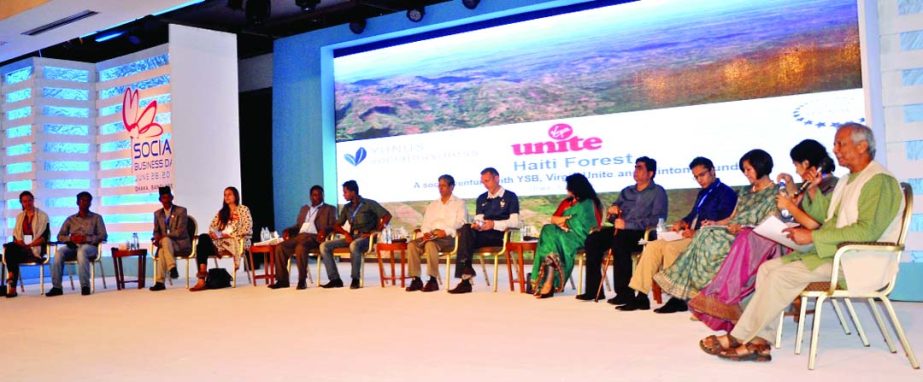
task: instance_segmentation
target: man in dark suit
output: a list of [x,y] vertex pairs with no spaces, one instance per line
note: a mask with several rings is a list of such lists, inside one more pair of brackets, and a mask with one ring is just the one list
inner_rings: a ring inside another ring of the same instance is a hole
[[169,186],[159,187],[159,198],[162,208],[154,212],[153,242],[160,254],[156,258],[157,264],[155,265],[160,271],[156,272],[155,285],[150,288],[151,291],[158,291],[166,289],[164,284],[165,276],[168,270],[171,278],[175,279],[179,277],[176,267],[175,256],[180,255],[188,256],[192,249],[191,239],[188,232],[188,224],[187,209],[173,204],[173,196]]
[[303,205],[299,213],[295,225],[284,230],[283,235],[285,240],[276,247],[274,254],[276,282],[268,287],[272,289],[285,288],[289,287],[289,273],[286,265],[290,257],[294,254],[299,272],[297,289],[303,289],[307,287],[306,283],[308,259],[306,255],[308,251],[318,248],[328,233],[332,232],[335,223],[336,209],[332,206],[323,202],[324,198],[324,192],[322,186],[314,185],[310,191],[310,197],[311,205]]

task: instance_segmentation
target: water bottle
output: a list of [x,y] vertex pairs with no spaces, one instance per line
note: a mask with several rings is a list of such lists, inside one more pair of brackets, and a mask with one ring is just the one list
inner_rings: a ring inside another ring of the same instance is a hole
[[658,222],[656,226],[656,230],[657,238],[658,239],[662,238],[662,233],[666,230],[665,226],[665,222],[663,218],[658,218]]
[[[791,221],[792,217],[791,212],[786,209],[780,209],[780,215],[782,220],[786,222]],[[783,196],[788,196],[786,185],[786,183],[784,180],[779,182],[778,186],[779,190],[779,194]]]
[[137,233],[133,233],[132,235],[131,244],[129,249],[132,250],[136,250],[140,249],[139,238],[139,237]]

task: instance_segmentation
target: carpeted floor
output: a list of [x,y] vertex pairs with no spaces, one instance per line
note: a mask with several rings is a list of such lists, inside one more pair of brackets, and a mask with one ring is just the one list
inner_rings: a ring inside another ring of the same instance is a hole
[[[807,341],[802,355],[793,355],[794,323],[787,319],[783,348],[774,351],[772,363],[733,363],[710,356],[698,349],[697,340],[712,333],[703,325],[689,320],[689,314],[658,315],[650,311],[620,312],[607,303],[577,302],[570,287],[564,295],[545,300],[509,291],[502,273],[500,293],[492,293],[478,278],[474,294],[447,295],[445,291],[408,293],[397,287],[382,288],[370,271],[365,289],[337,289],[277,290],[245,285],[229,289],[190,293],[183,288],[183,280],[164,292],[131,289],[115,292],[112,278],[108,289],[99,288],[95,295],[84,297],[66,287],[64,296],[52,298],[38,296],[38,287],[32,284],[18,299],[0,299],[0,381],[46,381],[67,379],[105,381],[180,380],[184,381],[291,380],[330,381],[592,381],[837,380],[922,381],[923,371],[912,369],[902,351],[889,353],[865,304],[856,305],[872,345],[864,349],[856,335],[844,335],[829,304],[825,309],[816,371],[807,371]],[[923,352],[923,303],[896,303],[896,309],[919,357]],[[341,273],[348,274],[348,264],[341,264]]]

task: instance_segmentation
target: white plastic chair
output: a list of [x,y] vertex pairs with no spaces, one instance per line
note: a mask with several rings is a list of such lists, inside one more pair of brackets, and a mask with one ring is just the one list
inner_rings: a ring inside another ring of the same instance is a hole
[[[868,340],[856,316],[850,298],[861,298],[866,299],[889,350],[893,353],[897,352],[877,305],[878,299],[883,304],[894,327],[895,332],[913,369],[919,369],[920,365],[912,350],[888,296],[894,287],[912,216],[913,193],[909,184],[902,183],[905,206],[902,217],[900,234],[896,243],[875,242],[871,243],[842,243],[834,255],[832,276],[830,282],[812,283],[800,294],[801,306],[795,346],[795,354],[800,354],[803,338],[804,324],[808,298],[816,298],[809,354],[808,369],[814,370],[819,336],[822,306],[824,300],[843,299],[864,345],[869,346]],[[847,283],[846,290],[838,286],[841,268]],[[840,319],[841,324],[849,335],[848,329],[835,302],[834,307]],[[777,347],[781,338],[782,320],[780,317],[776,339]]]

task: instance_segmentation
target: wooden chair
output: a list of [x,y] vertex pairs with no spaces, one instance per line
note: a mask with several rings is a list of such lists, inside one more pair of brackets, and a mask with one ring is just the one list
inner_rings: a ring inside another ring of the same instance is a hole
[[[106,280],[106,276],[104,271],[104,267],[102,263],[103,256],[102,249],[102,243],[96,243],[97,255],[94,259],[90,260],[90,283],[91,293],[95,293],[95,269],[98,265],[100,272],[104,288],[107,289]],[[69,279],[72,290],[75,290],[75,286],[73,276],[73,272],[68,272],[68,265],[73,265],[75,270],[78,265],[77,259],[69,261],[65,261],[63,271],[68,274]],[[51,252],[56,252],[56,250]]]
[[[607,280],[607,272],[611,261],[614,267],[614,258],[611,249],[608,250],[604,256],[604,262],[601,270],[602,274],[601,277],[605,284],[607,290],[612,290],[612,289]],[[662,290],[656,283],[653,283],[652,292],[655,302],[662,303]],[[632,253],[632,269],[634,270],[643,251]],[[655,227],[648,227],[645,231],[643,236],[644,242],[649,242],[651,233],[655,231]],[[582,285],[583,273],[583,260],[581,257],[579,265],[581,269],[580,274],[581,285]],[[582,293],[578,289],[578,294]]]
[[[380,234],[379,232],[372,232],[369,239],[368,250],[362,254],[362,261],[360,261],[360,286],[364,288],[364,278],[365,280],[364,265],[366,259],[377,259],[375,252],[375,246]],[[333,249],[333,256],[336,258],[350,258],[351,254],[348,246],[344,247]],[[320,283],[322,259],[318,250],[317,272],[318,274],[318,284]]]
[[[43,253],[44,251],[43,261],[37,262],[26,262],[20,263],[20,270],[22,266],[38,266],[39,268],[40,291],[42,295],[45,293],[45,288],[44,284],[45,274],[44,269],[49,264],[51,256],[49,254],[49,245],[46,240],[46,244],[43,245]],[[0,275],[5,278],[7,275],[7,269],[6,258],[4,254],[2,261],[0,264]],[[22,274],[21,270],[18,276],[20,288],[23,293],[25,292],[24,284],[22,278]],[[5,293],[7,291],[1,291]]]
[[[306,256],[316,258],[318,270],[317,271],[319,280],[315,281],[310,271],[310,266],[306,266],[306,273],[307,282],[311,284],[319,285],[321,262],[319,246],[315,248],[307,251],[305,253]],[[287,262],[287,269],[290,275],[293,259],[296,257],[290,256]],[[326,240],[333,239],[333,234],[328,235]]]
[[[896,243],[877,242],[867,243],[841,243],[834,256],[832,273],[830,282],[812,282],[800,295],[801,302],[795,346],[795,353],[800,354],[802,342],[807,303],[809,298],[816,298],[809,354],[808,369],[814,369],[819,336],[822,306],[824,299],[843,299],[851,316],[863,345],[868,348],[869,344],[850,300],[852,298],[863,298],[867,300],[876,322],[890,351],[895,354],[896,350],[877,305],[879,300],[884,306],[894,327],[895,332],[913,369],[919,369],[920,365],[912,350],[888,296],[894,288],[899,268],[900,259],[903,253],[912,217],[913,192],[909,184],[901,183],[905,205],[901,222],[901,229]],[[780,341],[784,314],[780,318],[776,337],[777,347]],[[841,269],[848,284],[846,288],[841,288],[838,283]],[[834,305],[844,330],[846,326],[838,307]],[[870,279],[867,275],[874,275]]]
[[[250,242],[251,238],[249,235],[238,238],[240,249],[241,247],[240,261],[248,277],[248,283],[252,282],[252,270],[253,264],[250,264],[248,257],[246,255],[249,250],[249,245],[246,244]],[[237,270],[235,269],[230,272],[232,277],[232,288],[236,288],[237,284]],[[222,257],[216,256],[209,256],[209,258],[213,259],[215,268],[219,267],[218,259]],[[190,264],[187,260],[187,287],[188,285],[188,281],[190,277]],[[190,260],[195,260],[197,252],[194,248],[192,253],[189,257]],[[198,239],[196,239],[196,243],[198,243]]]
[[[490,287],[490,282],[486,268],[486,257],[490,256],[494,256],[494,292],[497,291],[496,285],[497,283],[499,267],[499,257],[506,253],[507,245],[509,242],[511,229],[505,229],[502,241],[502,246],[498,247],[482,247],[475,249],[473,255],[478,257],[482,266],[482,271],[484,274],[484,279],[487,286]],[[452,267],[451,258],[457,257],[458,243],[458,236],[456,236],[456,244],[452,252],[446,253],[446,273],[445,288],[447,292],[451,289],[451,283]]]
[[[198,225],[196,220],[191,216],[187,216],[188,220],[187,227],[187,231],[190,238],[192,247],[188,255],[180,253],[175,253],[175,260],[186,260],[186,289],[190,289],[190,263],[195,261],[196,255],[196,246],[199,241],[197,231]],[[158,259],[159,249],[152,242],[150,252],[152,255],[154,279],[156,279],[159,268],[156,264]],[[168,277],[164,277],[170,285],[173,285],[172,278]]]

